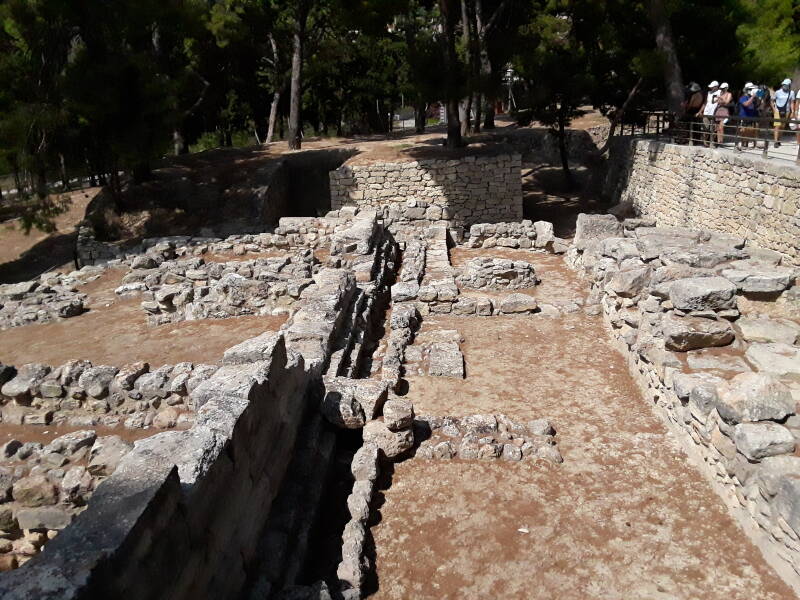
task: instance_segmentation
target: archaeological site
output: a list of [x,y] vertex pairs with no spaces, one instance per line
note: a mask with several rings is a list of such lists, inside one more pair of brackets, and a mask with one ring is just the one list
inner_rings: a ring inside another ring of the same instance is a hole
[[[0,286],[1,355],[0,596],[5,599],[160,598],[791,598],[800,587],[800,292],[797,281],[800,260],[800,170],[755,158],[747,165],[753,183],[729,192],[730,180],[717,175],[731,159],[720,151],[671,145],[619,136],[598,179],[603,185],[585,213],[578,204],[550,221],[536,218],[545,196],[530,197],[525,174],[548,161],[541,139],[511,130],[457,152],[365,143],[293,167],[290,161],[315,150],[269,157],[251,178],[247,209],[195,232],[122,242],[101,241],[95,215],[103,193],[91,200],[74,239],[77,264]],[[297,168],[329,177],[312,200],[321,216],[295,216]]]
[[800,600],[800,0],[111,0],[0,0],[0,600]]

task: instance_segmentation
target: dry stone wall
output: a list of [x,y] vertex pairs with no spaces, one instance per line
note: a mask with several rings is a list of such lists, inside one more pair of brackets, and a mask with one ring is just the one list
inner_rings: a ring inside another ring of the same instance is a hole
[[729,151],[643,140],[620,139],[615,141],[611,153],[609,170],[604,192],[610,197],[632,205],[638,215],[655,218],[658,226],[676,226],[710,230],[743,237],[756,246],[781,252],[795,264],[800,264],[800,167],[768,161],[759,157],[740,155]]
[[456,226],[467,226],[476,223],[518,220],[522,218],[521,154],[469,156],[459,160],[436,160],[428,159],[409,162],[377,162],[369,164],[344,165],[330,173],[331,205],[334,210],[347,206],[367,207],[378,211],[387,225],[409,222],[428,224],[442,220]]

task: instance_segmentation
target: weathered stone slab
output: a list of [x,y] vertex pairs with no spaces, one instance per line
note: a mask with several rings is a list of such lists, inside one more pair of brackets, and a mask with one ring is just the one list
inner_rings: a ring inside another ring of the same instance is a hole
[[500,304],[500,312],[504,314],[522,314],[535,312],[538,308],[538,304],[537,300],[529,295],[519,293],[517,294],[511,294],[502,298]]
[[795,413],[795,403],[788,388],[774,377],[770,375],[758,373],[743,373],[734,377],[727,386],[720,391],[716,404],[717,409],[721,417],[726,421],[731,423],[754,422],[769,420],[780,420]]
[[623,237],[623,228],[622,223],[618,221],[616,217],[612,215],[593,215],[582,213],[577,216],[574,244],[578,250],[584,251],[590,243],[613,237]]
[[722,310],[735,308],[735,302],[736,286],[726,279],[721,277],[695,277],[675,281],[671,286],[669,292],[669,297],[675,308],[686,311]]
[[734,428],[733,436],[737,449],[750,460],[759,460],[766,457],[794,452],[795,444],[794,435],[787,429],[778,423],[738,423]]
[[766,317],[760,318],[742,317],[735,322],[738,327],[744,340],[750,342],[768,343],[795,344],[800,337],[800,324],[794,322],[787,319],[771,319]]
[[429,357],[429,375],[436,376],[464,378],[464,358],[456,342],[440,342],[432,344]]
[[662,321],[662,327],[666,349],[684,352],[696,349],[729,345],[734,339],[734,333],[730,324],[726,321],[687,316],[683,317],[668,314]]
[[777,343],[767,343],[763,344],[751,344],[745,354],[748,360],[760,371],[782,376],[800,377],[800,347]]

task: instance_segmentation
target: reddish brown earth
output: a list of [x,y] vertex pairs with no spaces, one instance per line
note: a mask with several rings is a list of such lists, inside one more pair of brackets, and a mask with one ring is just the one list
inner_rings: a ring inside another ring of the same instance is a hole
[[600,318],[577,313],[557,318],[539,316],[499,317],[426,317],[422,330],[456,329],[463,333],[467,380],[410,375],[408,396],[418,414],[456,415],[501,412],[518,419],[550,418],[565,462],[556,466],[542,461],[519,463],[409,459],[399,464],[378,499],[379,514],[371,530],[376,544],[377,599],[404,598],[632,599],[775,600],[795,597],[730,517],[721,502],[637,390],[620,355],[613,350]]
[[98,187],[71,193],[64,212],[54,218],[55,231],[48,233],[33,229],[26,234],[19,219],[11,219],[0,223],[0,283],[9,283],[31,279],[49,270],[72,270],[75,246],[77,238],[76,225],[83,219],[86,208],[91,199],[99,191]]
[[147,325],[145,313],[140,307],[140,297],[122,298],[113,293],[126,271],[119,269],[107,271],[97,280],[82,287],[81,291],[89,294],[89,311],[80,316],[44,324],[29,325],[0,332],[0,362],[15,365],[37,362],[56,366],[72,359],[86,359],[95,364],[109,364],[118,366],[137,361],[147,361],[153,367],[180,362],[216,363],[227,348],[264,332],[278,330],[286,320],[287,316],[248,316],[226,319],[187,321],[153,327]]
[[[18,425],[7,423],[0,423],[0,445],[12,440],[18,440],[24,443],[31,442],[37,442],[46,445],[60,436],[76,431],[93,430],[98,437],[103,436],[116,435],[129,442],[134,442],[160,432],[156,429],[97,426],[50,425],[46,426],[32,425]],[[179,430],[183,427],[177,427],[172,430]],[[7,466],[7,461],[2,463]]]

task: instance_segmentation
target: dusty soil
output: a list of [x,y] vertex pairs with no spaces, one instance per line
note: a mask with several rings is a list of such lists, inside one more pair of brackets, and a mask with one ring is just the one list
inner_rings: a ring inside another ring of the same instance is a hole
[[22,227],[20,219],[11,219],[0,223],[0,283],[10,283],[31,279],[49,270],[72,270],[77,233],[75,227],[83,219],[86,207],[100,188],[93,188],[71,193],[65,211],[54,218],[55,231],[48,233],[33,229],[27,235]]
[[560,317],[427,317],[422,330],[457,329],[463,334],[467,380],[410,375],[408,396],[418,414],[458,415],[501,412],[518,419],[549,418],[557,431],[557,440],[565,462],[556,466],[541,461],[516,463],[409,459],[397,465],[388,487],[378,499],[379,515],[372,529],[376,548],[378,598],[667,599],[782,599],[794,597],[728,515],[723,503],[694,469],[648,403],[639,394],[620,356],[613,349],[600,318],[577,313]]
[[226,319],[186,321],[149,328],[138,297],[121,298],[113,294],[125,272],[121,269],[109,269],[98,279],[81,288],[89,297],[89,311],[80,316],[55,322],[19,327],[0,332],[0,363],[19,365],[32,362],[58,365],[72,359],[86,359],[95,364],[109,364],[117,366],[137,361],[147,361],[153,367],[180,362],[216,363],[227,348],[265,331],[276,331],[286,320],[287,316],[248,316]]
[[[132,442],[149,437],[164,430],[157,429],[96,426],[59,426],[17,425],[5,423],[0,423],[0,446],[11,440],[17,440],[24,443],[31,442],[38,442],[45,445],[60,436],[76,431],[91,430],[95,431],[97,436],[117,435],[125,441]],[[183,429],[180,427],[170,429],[173,431]],[[1,464],[8,465],[7,459]]]

